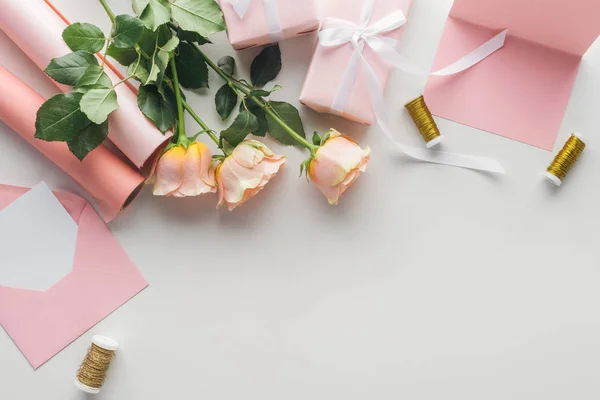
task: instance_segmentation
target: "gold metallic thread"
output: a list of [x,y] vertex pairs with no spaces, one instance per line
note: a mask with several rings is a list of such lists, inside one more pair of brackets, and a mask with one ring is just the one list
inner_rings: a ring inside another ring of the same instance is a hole
[[408,111],[412,119],[426,142],[429,142],[441,136],[440,132],[432,115],[426,104],[423,95],[406,104],[405,107]]
[[99,389],[103,386],[109,366],[115,355],[115,351],[104,349],[92,343],[90,348],[78,371],[77,376],[78,381],[87,386],[94,388]]
[[580,156],[583,152],[586,146],[584,142],[573,133],[562,149],[557,155],[551,165],[548,167],[547,172],[548,172],[561,180],[561,181],[565,179],[571,169],[575,164]]

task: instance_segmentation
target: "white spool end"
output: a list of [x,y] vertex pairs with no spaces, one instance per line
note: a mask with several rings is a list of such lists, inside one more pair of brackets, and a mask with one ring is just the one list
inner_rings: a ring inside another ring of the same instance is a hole
[[578,132],[573,132],[572,134],[578,138],[587,145],[588,143],[586,136]]
[[429,149],[434,147],[441,143],[443,140],[443,136],[438,136],[438,137],[426,143],[426,148],[428,148]]
[[99,347],[109,351],[116,351],[119,345],[118,342],[108,337],[100,335],[95,335],[92,339],[92,343],[93,343]]
[[559,187],[562,185],[562,180],[561,180],[557,177],[549,172],[546,172],[545,174],[545,178],[556,186]]
[[100,388],[93,388],[81,383],[78,379],[75,379],[74,384],[74,386],[83,391],[87,393],[93,394],[97,394],[100,392]]

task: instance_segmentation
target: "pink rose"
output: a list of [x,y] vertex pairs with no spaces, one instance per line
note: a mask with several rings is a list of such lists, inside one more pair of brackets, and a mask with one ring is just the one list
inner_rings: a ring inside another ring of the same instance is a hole
[[270,179],[274,177],[286,161],[285,157],[274,153],[264,144],[255,140],[245,140],[236,147],[231,154],[216,169],[216,181],[218,188],[219,201],[218,207],[226,204],[230,211],[243,204],[266,186]]
[[355,142],[332,128],[329,132],[323,144],[317,149],[315,157],[311,160],[308,169],[308,175],[311,180],[327,198],[331,205],[337,205],[340,197],[355,181],[359,177],[360,173],[365,171],[369,160],[371,150],[367,146],[364,150]]
[[203,143],[199,142],[193,142],[187,149],[181,145],[176,145],[164,153],[158,162],[156,169],[156,180],[153,193],[158,196],[166,196],[181,197],[196,196],[207,193],[216,193],[216,188],[214,176],[214,171],[211,167],[212,163],[212,155],[209,148]]

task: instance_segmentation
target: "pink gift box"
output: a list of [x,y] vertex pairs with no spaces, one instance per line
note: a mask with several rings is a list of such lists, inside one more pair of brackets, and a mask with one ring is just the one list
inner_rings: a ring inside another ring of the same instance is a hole
[[[237,50],[278,42],[269,31],[269,25],[263,0],[252,0],[244,18],[240,18],[233,7],[230,0],[219,0],[226,21],[228,37],[233,47]],[[318,12],[315,0],[276,0],[283,39],[310,33],[319,29],[320,23],[318,16]]]
[[[315,51],[306,77],[300,97],[301,103],[319,112],[326,113],[331,113],[334,100],[342,79],[343,74],[354,51],[352,44],[348,44],[331,48],[318,45]],[[341,116],[350,120],[367,124],[372,124],[375,119],[367,84],[367,78],[365,71],[361,68],[349,99]],[[323,18],[336,18],[359,24],[364,1],[360,0],[350,2],[346,0],[329,0],[323,6]],[[377,0],[371,22],[378,21],[392,12],[401,9],[407,17],[413,0]],[[393,67],[387,63],[370,48],[366,45],[364,55],[376,73],[382,85],[382,90],[386,88]],[[403,27],[384,35],[393,39],[400,40],[404,31]]]

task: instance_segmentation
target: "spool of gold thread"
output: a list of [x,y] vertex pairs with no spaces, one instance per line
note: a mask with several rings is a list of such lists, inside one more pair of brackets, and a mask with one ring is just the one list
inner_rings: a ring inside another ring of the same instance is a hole
[[99,393],[105,381],[107,371],[118,347],[118,343],[112,339],[104,336],[97,335],[92,338],[92,344],[79,369],[74,383],[76,387],[85,392],[93,394]]
[[577,133],[573,133],[562,149],[557,155],[550,166],[548,168],[545,177],[551,182],[557,186],[560,186],[585,149],[586,145],[581,135]]
[[431,148],[439,144],[443,139],[443,138],[433,117],[422,95],[421,95],[404,106],[408,111],[411,117],[422,136],[425,139],[427,148]]

